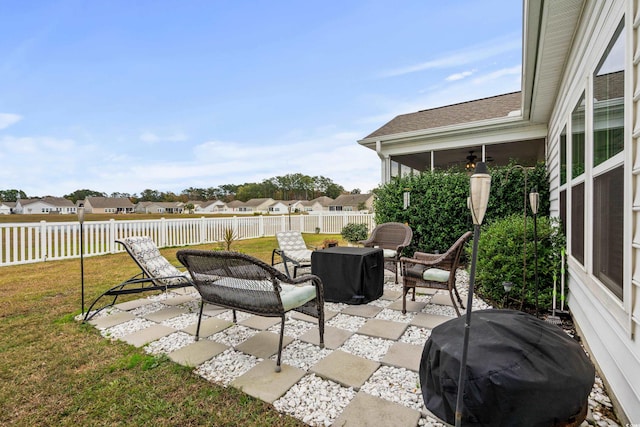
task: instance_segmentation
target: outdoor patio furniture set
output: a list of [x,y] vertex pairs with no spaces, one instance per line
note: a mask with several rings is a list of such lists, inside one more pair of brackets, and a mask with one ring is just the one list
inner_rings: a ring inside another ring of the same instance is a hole
[[[281,324],[276,371],[280,371],[285,319],[289,311],[297,311],[316,318],[318,322],[321,348],[324,342],[324,299],[351,303],[365,303],[382,296],[383,267],[395,272],[397,282],[398,270],[403,271],[403,313],[406,312],[406,296],[411,289],[415,300],[415,287],[432,287],[438,289],[448,289],[455,308],[454,291],[460,307],[464,308],[455,286],[455,272],[459,266],[462,247],[472,233],[465,233],[447,253],[429,258],[428,254],[416,253],[416,258],[403,258],[402,251],[411,243],[412,231],[406,224],[386,223],[377,226],[368,239],[361,242],[365,247],[328,248],[326,254],[307,248],[300,232],[290,231],[277,233],[279,247],[272,252],[272,266],[249,255],[227,251],[179,250],[176,257],[188,270],[183,272],[163,258],[151,237],[137,236],[118,240],[141,269],[140,273],[106,291],[93,302],[85,313],[84,320],[89,320],[103,309],[113,306],[120,295],[193,286],[201,296],[201,302],[196,336],[198,340],[203,309],[206,303],[232,309],[235,323],[237,310],[267,317],[281,317]],[[285,274],[274,267],[276,254],[282,258]],[[105,297],[113,297],[106,305],[94,310],[97,303]],[[297,275],[299,269],[312,267],[312,274]],[[358,283],[345,294],[344,288],[353,282]],[[315,261],[321,255],[326,255],[325,260]],[[342,258],[342,268],[335,263]],[[293,272],[291,276],[288,264],[292,264]],[[323,283],[323,274],[328,280]]]

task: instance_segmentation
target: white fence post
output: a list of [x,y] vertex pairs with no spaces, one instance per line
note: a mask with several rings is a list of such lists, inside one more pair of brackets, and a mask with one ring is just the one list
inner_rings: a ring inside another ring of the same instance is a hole
[[115,221],[112,217],[109,222],[109,235],[107,239],[109,246],[109,252],[111,253],[115,253],[115,249],[116,229],[116,225]]
[[158,246],[161,247],[165,247],[166,243],[167,233],[167,224],[166,220],[163,216],[160,220],[160,242],[158,242]]
[[40,258],[42,261],[46,261],[47,257],[47,222],[43,220],[41,221],[40,222]]
[[205,218],[206,217],[202,216],[200,222],[200,237],[199,241],[201,245],[202,244],[206,243],[206,223]]
[[264,218],[261,214],[259,217],[259,221],[258,234],[260,237],[264,237],[265,233],[264,222]]

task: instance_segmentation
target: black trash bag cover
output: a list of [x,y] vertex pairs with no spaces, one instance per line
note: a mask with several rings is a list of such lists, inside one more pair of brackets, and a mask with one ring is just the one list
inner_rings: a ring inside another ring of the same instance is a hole
[[[522,312],[510,310],[482,310],[473,312],[471,316],[462,416],[463,425],[482,426],[547,426],[558,425],[575,419],[586,408],[587,400],[595,379],[595,369],[580,345],[560,328]],[[454,424],[459,373],[462,355],[465,317],[458,317],[435,327],[423,350],[419,372],[422,393],[425,405],[432,413],[448,423]]]

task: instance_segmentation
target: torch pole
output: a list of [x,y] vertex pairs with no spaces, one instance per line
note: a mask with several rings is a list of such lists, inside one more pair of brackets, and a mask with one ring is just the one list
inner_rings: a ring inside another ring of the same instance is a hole
[[477,256],[480,232],[480,227],[487,209],[491,181],[491,177],[484,162],[478,162],[475,171],[470,180],[470,195],[468,199],[468,206],[471,212],[474,229],[473,246],[466,311],[461,363],[459,372],[457,396],[455,416],[455,427],[461,427],[462,423],[462,413],[464,406],[463,402],[468,352],[474,289]]
[[480,225],[476,224],[474,227],[474,231],[472,257],[470,273],[470,278],[467,301],[467,307],[465,321],[463,348],[460,371],[458,381],[458,386],[455,417],[455,427],[461,427],[462,415],[464,388],[468,350],[469,335],[470,331],[471,317],[473,298],[473,294],[475,283],[475,274],[477,257],[479,234],[480,236]]

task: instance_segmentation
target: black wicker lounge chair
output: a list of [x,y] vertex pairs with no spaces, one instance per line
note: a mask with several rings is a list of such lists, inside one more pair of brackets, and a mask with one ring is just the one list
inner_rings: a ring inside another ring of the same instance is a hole
[[[134,236],[115,241],[122,245],[140,268],[141,272],[108,290],[95,299],[86,312],[84,320],[89,320],[105,308],[113,306],[120,295],[131,294],[159,290],[165,291],[172,289],[193,286],[188,272],[180,271],[161,255],[155,243],[149,236]],[[92,309],[103,297],[110,297],[114,296],[112,301],[96,310]]]
[[195,287],[202,297],[196,335],[198,341],[204,304],[208,303],[233,309],[233,322],[236,322],[236,310],[267,317],[281,317],[281,327],[278,352],[276,364],[276,372],[280,372],[285,320],[285,314],[292,310],[303,313],[318,319],[320,348],[324,347],[324,306],[322,281],[315,275],[306,275],[292,279],[262,261],[250,256],[236,252],[191,250],[179,250],[176,257],[189,270]]

